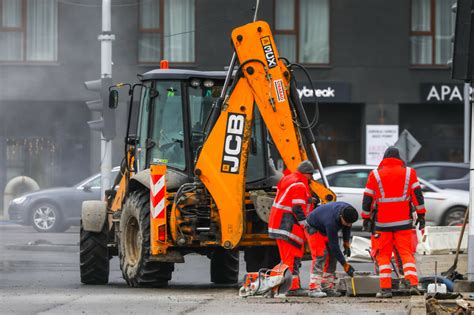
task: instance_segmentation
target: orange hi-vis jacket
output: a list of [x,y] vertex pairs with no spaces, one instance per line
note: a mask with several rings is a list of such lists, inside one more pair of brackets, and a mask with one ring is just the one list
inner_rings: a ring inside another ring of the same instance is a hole
[[384,158],[378,168],[370,173],[364,193],[363,202],[362,218],[367,219],[371,218],[371,213],[376,210],[376,231],[395,231],[409,229],[413,228],[413,223],[410,204],[412,204],[418,214],[423,214],[426,212],[421,187],[414,169],[407,167],[402,160],[395,158]]
[[284,240],[297,247],[303,246],[305,237],[303,224],[311,206],[309,201],[311,196],[308,181],[303,175],[297,171],[285,176],[281,179],[277,186],[277,193],[271,210],[268,227],[269,235],[272,238]]

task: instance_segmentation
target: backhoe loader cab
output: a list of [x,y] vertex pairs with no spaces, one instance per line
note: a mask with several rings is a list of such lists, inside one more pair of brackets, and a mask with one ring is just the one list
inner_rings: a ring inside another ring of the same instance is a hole
[[[190,182],[194,180],[195,162],[202,147],[205,136],[204,126],[208,122],[211,108],[221,93],[222,87],[226,73],[218,71],[213,72],[173,69],[159,69],[145,73],[141,78],[143,85],[139,105],[135,155],[136,171],[139,172],[149,168],[151,164],[166,164],[168,168]],[[256,115],[253,126],[246,181],[254,187],[258,186],[268,188],[276,183],[265,181],[276,173],[268,166],[268,148],[265,129],[260,116]],[[172,191],[179,187],[168,187],[166,188]]]

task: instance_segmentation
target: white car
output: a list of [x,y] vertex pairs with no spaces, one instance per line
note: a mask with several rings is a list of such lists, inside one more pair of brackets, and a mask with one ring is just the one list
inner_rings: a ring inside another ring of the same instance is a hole
[[[469,201],[469,192],[461,190],[441,189],[434,185],[420,178],[418,178],[421,185],[425,201],[425,206],[427,210],[426,219],[427,225],[453,225],[462,224],[466,208],[467,209]],[[364,189],[370,172],[376,166],[358,165],[342,165],[340,166],[333,166],[324,168],[324,172],[328,180],[331,189],[337,195],[337,200],[346,202],[354,206],[360,214],[362,207],[362,202]],[[354,227],[362,227],[362,221],[360,218],[354,225]],[[313,178],[321,182],[319,172]]]

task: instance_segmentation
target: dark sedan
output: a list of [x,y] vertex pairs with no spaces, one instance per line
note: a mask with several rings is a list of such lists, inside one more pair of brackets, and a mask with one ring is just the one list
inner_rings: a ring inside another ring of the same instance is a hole
[[432,183],[438,187],[444,189],[456,189],[469,191],[469,163],[437,162],[425,162],[423,163],[418,163],[411,165],[416,171],[418,176]]
[[[80,221],[82,202],[86,200],[100,200],[100,194],[101,174],[99,173],[84,180],[72,187],[62,187],[40,190],[25,194],[12,200],[8,208],[9,219],[25,225],[32,225],[38,232],[61,232],[66,230],[72,225],[78,225]],[[117,175],[119,168],[117,167],[112,170],[112,180]]]

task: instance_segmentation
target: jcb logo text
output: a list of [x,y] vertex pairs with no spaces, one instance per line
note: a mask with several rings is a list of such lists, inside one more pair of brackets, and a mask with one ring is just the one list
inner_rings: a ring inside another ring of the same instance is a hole
[[241,114],[229,113],[228,118],[224,145],[224,149],[221,170],[221,172],[238,174],[240,167],[240,160],[242,149],[242,144],[245,127],[245,115]]

